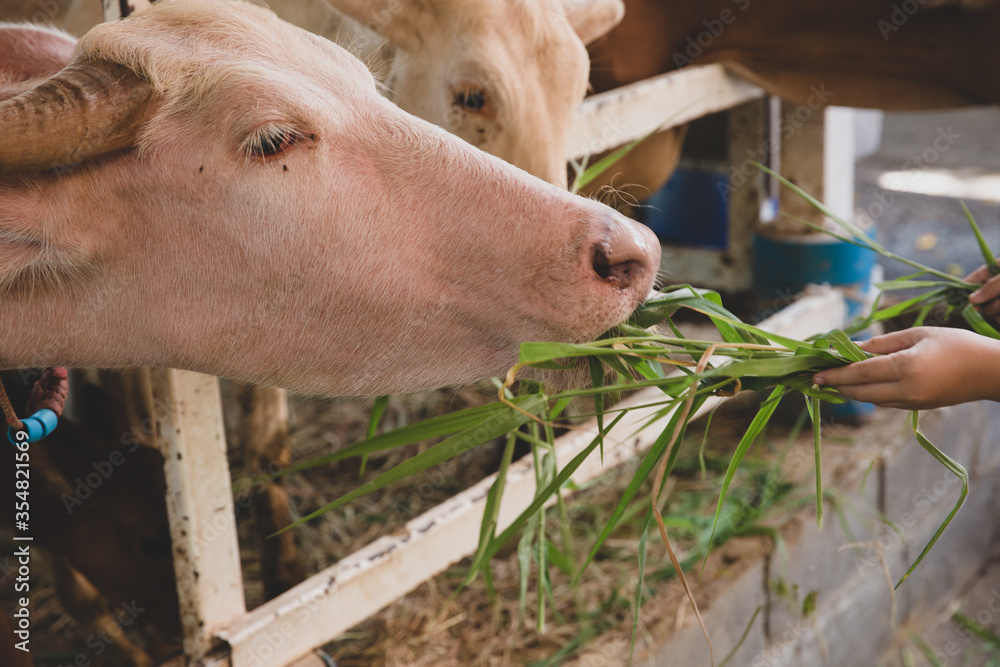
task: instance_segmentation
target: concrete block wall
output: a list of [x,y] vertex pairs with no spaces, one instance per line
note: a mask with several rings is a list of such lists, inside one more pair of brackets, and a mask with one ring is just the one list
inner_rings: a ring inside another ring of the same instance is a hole
[[[753,667],[851,666],[876,664],[897,636],[897,627],[938,612],[981,572],[1000,539],[1000,404],[975,403],[922,413],[920,427],[932,442],[970,471],[970,491],[965,504],[924,561],[893,596],[882,562],[893,586],[915,560],[957,500],[961,483],[914,440],[909,428],[909,412],[880,409],[871,421],[852,430],[854,445],[824,449],[825,488],[836,487],[844,505],[840,516],[830,500],[826,504],[823,530],[816,527],[814,506],[802,510],[780,526],[780,548],[760,548],[755,561],[719,581],[726,591],[713,593],[703,612],[719,661],[737,642],[756,608],[764,609],[730,665]],[[703,635],[691,616],[679,630],[656,629],[653,645],[637,652],[637,664],[688,667],[709,664]],[[802,609],[807,596],[814,601],[813,609]],[[890,520],[895,528],[888,527],[879,517]]]

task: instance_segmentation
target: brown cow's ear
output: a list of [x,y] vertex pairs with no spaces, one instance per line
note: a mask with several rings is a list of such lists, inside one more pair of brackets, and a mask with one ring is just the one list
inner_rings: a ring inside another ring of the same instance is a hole
[[385,37],[394,45],[411,52],[417,50],[422,43],[419,27],[426,18],[427,8],[421,8],[416,0],[326,0],[329,5],[376,33]]
[[587,45],[603,36],[618,24],[624,16],[625,8],[622,0],[563,0],[568,20],[583,43]]

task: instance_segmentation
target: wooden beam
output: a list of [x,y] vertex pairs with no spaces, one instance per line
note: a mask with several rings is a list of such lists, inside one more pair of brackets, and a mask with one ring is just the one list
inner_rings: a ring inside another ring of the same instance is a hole
[[[221,653],[205,664],[264,667],[282,665],[331,640],[475,550],[487,493],[496,476],[491,476],[406,524],[402,531],[378,539],[273,600],[234,621],[218,633],[218,637],[228,643],[230,654]],[[796,303],[760,325],[787,336],[802,337],[842,325],[847,313],[841,293],[826,288]],[[658,408],[637,408],[623,419],[605,439],[604,464],[597,455],[589,457],[571,478],[579,486],[653,445],[657,429],[637,430]],[[498,521],[498,531],[504,529],[531,501],[535,492],[535,476],[530,456],[510,466]],[[592,441],[598,429],[593,421],[556,440],[556,457],[562,466]],[[620,405],[638,406],[663,399],[662,391],[651,389],[638,393]]]
[[578,160],[584,156],[595,155],[642,137],[654,130],[677,126],[708,114],[723,110],[763,96],[762,89],[717,64],[713,64],[664,74],[610,91],[591,96],[582,103],[568,133],[568,160]]
[[158,439],[164,459],[167,490],[167,503],[186,657],[189,663],[202,657],[214,646],[216,632],[246,612],[236,529],[234,506],[226,449],[218,378],[176,369],[153,369],[151,376],[155,404],[163,411],[157,415]]

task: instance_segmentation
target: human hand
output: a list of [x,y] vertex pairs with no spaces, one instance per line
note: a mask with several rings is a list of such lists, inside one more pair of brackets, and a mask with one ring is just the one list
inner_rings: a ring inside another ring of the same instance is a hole
[[982,286],[970,295],[969,300],[984,316],[995,318],[1000,314],[1000,299],[996,298],[1000,295],[1000,275],[994,276],[990,273],[989,267],[985,264],[965,277],[966,282],[977,283],[982,283]]
[[876,337],[858,344],[865,351],[881,355],[845,366],[822,371],[813,377],[814,384],[833,386],[846,397],[887,407],[910,409],[924,409],[984,399],[1000,400],[1000,341],[965,330],[933,327],[916,327]]

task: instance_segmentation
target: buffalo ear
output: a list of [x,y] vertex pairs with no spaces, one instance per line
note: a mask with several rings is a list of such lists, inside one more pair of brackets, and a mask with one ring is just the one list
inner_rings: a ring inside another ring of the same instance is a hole
[[564,0],[564,5],[569,22],[585,46],[605,35],[623,19],[625,11],[623,0]]
[[56,30],[25,24],[0,24],[0,101],[14,96],[29,87],[25,82],[49,77],[60,71],[69,61],[75,45],[75,38]]
[[419,27],[426,18],[428,10],[415,0],[325,0],[330,6],[385,38],[394,45],[407,51],[413,52],[419,48],[423,41],[419,32]]
[[151,106],[152,88],[147,81],[123,65],[101,60],[83,60],[75,62],[27,91],[0,103],[0,126],[5,130],[0,136],[0,173],[39,171],[81,162],[134,144]]

